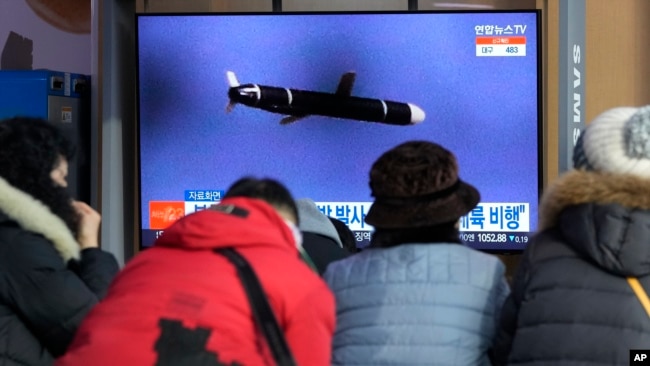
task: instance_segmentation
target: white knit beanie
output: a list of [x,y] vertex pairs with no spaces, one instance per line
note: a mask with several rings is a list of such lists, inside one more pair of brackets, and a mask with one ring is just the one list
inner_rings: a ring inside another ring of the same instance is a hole
[[620,174],[630,174],[650,179],[650,105],[639,108],[625,107],[614,108],[606,111],[595,118],[582,133],[574,149],[573,160],[575,169],[583,169]]

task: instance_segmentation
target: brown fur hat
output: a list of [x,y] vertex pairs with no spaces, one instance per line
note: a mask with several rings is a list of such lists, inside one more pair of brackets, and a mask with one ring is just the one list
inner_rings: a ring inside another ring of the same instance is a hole
[[410,141],[399,145],[383,154],[373,165],[370,172],[370,187],[375,200],[365,219],[366,223],[380,229],[394,229],[424,227],[454,222],[474,208],[480,200],[480,195],[476,188],[460,180],[458,176],[458,166],[456,158],[450,151],[435,143],[424,141]]

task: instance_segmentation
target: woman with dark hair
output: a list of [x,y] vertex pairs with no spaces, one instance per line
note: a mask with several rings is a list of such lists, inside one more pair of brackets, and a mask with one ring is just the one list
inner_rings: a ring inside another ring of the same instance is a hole
[[32,118],[14,118],[0,122],[0,364],[5,365],[49,365],[66,350],[82,320],[92,307],[105,295],[110,282],[119,269],[115,257],[98,249],[98,235],[101,216],[87,204],[73,200],[66,188],[68,162],[74,155],[74,147],[55,126],[44,120]]
[[330,264],[324,277],[335,295],[337,306],[337,327],[333,343],[333,365],[490,365],[488,351],[493,345],[501,307],[508,293],[503,264],[495,257],[464,246],[459,240],[458,221],[478,204],[481,195],[473,186],[460,180],[455,156],[440,145],[424,141],[410,141],[385,152],[373,165],[370,172],[370,185],[374,201],[364,221],[375,228],[369,248],[346,259]]

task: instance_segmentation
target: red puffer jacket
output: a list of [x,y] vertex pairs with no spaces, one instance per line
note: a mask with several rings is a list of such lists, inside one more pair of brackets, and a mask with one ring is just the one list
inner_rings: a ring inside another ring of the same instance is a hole
[[81,365],[229,365],[274,365],[268,346],[256,328],[247,298],[235,268],[225,257],[212,253],[213,248],[234,247],[247,259],[259,277],[298,365],[330,365],[331,343],[335,325],[335,306],[333,296],[324,282],[300,260],[291,231],[271,206],[257,199],[233,198],[222,201],[222,205],[233,204],[249,212],[246,218],[213,210],[204,210],[182,218],[165,231],[152,248],[137,255],[116,278],[105,300],[96,307],[83,322],[67,354],[55,363],[60,366]]

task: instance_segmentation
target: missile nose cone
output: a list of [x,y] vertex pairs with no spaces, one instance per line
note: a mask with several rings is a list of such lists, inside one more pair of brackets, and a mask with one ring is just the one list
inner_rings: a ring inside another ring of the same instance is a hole
[[425,119],[425,112],[419,107],[410,103],[408,103],[411,113],[411,124],[417,124],[421,122]]

